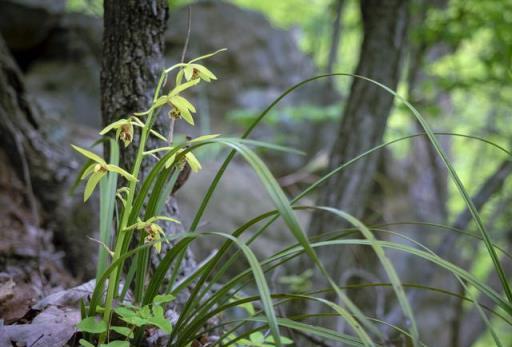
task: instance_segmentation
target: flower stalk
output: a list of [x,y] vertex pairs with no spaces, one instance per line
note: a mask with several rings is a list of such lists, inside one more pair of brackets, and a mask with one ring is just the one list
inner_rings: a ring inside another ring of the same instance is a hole
[[[102,311],[103,315],[102,324],[107,327],[111,326],[112,314],[115,310],[114,301],[118,296],[124,260],[129,252],[130,241],[134,231],[142,232],[141,243],[149,244],[153,247],[155,252],[160,253],[162,248],[162,242],[168,242],[161,226],[156,223],[160,220],[168,222],[179,223],[176,219],[164,216],[149,216],[145,221],[134,215],[134,201],[139,201],[137,185],[141,171],[142,163],[146,155],[151,155],[160,161],[159,152],[165,152],[165,163],[161,166],[179,173],[185,165],[190,166],[192,173],[201,170],[201,164],[188,147],[188,143],[177,146],[172,146],[175,121],[182,120],[193,126],[195,123],[193,114],[197,112],[194,105],[185,98],[182,93],[203,81],[210,81],[216,79],[215,75],[205,67],[196,63],[198,59],[187,63],[181,63],[163,71],[155,89],[151,106],[147,111],[136,113],[125,118],[117,120],[100,131],[100,135],[104,136],[111,132],[115,132],[115,140],[123,143],[124,149],[133,143],[135,129],[140,129],[140,139],[130,173],[116,165],[108,163],[100,156],[86,149],[72,145],[73,149],[80,153],[89,160],[80,178],[87,181],[84,192],[84,202],[89,199],[98,183],[106,177],[108,173],[120,175],[126,179],[128,186],[117,189],[112,182],[112,196],[107,197],[120,202],[120,212],[113,243],[113,247],[107,243],[101,242],[101,246],[107,249],[112,263],[119,264],[108,275],[108,280],[106,294]],[[155,120],[161,108],[169,106],[169,138],[164,137],[153,128]],[[178,68],[176,84],[168,93],[162,93],[170,72]],[[147,142],[151,135],[165,142],[169,146],[146,150]],[[104,344],[108,339],[109,328],[101,332],[97,331],[99,345]],[[87,322],[93,322],[96,306],[89,311],[90,317],[84,317],[83,326],[87,327]],[[139,290],[145,284],[138,279]],[[135,216],[138,221],[129,226]],[[142,207],[137,204],[137,214]],[[204,59],[212,54],[199,58]],[[142,268],[141,273],[146,269]]]

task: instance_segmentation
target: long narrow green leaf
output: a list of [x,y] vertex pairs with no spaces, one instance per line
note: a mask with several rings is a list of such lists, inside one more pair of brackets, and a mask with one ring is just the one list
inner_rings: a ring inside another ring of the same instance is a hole
[[264,163],[251,151],[243,145],[225,140],[224,142],[237,150],[253,168],[253,170],[257,173],[279,212],[281,217],[285,222],[295,238],[304,248],[306,253],[311,259],[322,273],[336,292],[341,301],[346,305],[359,321],[356,320],[345,311],[343,317],[351,327],[366,345],[372,346],[373,342],[365,330],[361,327],[360,322],[370,331],[378,336],[383,337],[381,333],[373,324],[369,322],[356,305],[353,304],[346,294],[342,292],[326,270],[311,246],[296,217],[287,198],[277,182]]
[[[109,171],[107,179],[100,182],[100,226],[99,240],[110,248],[112,248],[111,242],[112,238],[115,200],[114,198],[117,186],[117,173]],[[109,254],[107,252],[103,247],[99,247],[96,276],[96,280],[98,280],[100,275],[102,274],[108,265]],[[115,165],[119,165],[119,147],[117,141],[110,139],[110,162]]]
[[274,339],[274,342],[277,347],[282,347],[281,337],[278,324],[269,289],[264,274],[256,257],[247,245],[237,238],[228,234],[220,233],[209,233],[207,234],[216,235],[228,239],[235,243],[242,251],[248,261],[256,283],[264,310],[270,330]]
[[[283,99],[295,90],[306,84],[316,80],[331,77],[345,77],[362,79],[378,86],[382,88],[406,105],[420,123],[427,135],[434,148],[448,169],[450,175],[467,205],[476,224],[483,238],[505,293],[509,301],[512,302],[512,291],[509,284],[485,227],[470,197],[459,178],[456,172],[449,162],[445,152],[441,147],[434,134],[428,124],[418,111],[406,100],[388,87],[374,80],[358,75],[347,73],[335,73],[316,76],[302,81],[289,88],[271,103],[253,122],[242,136],[242,138],[248,137],[253,130],[272,109]],[[206,208],[215,190],[227,167],[233,158],[236,152],[232,150],[218,171],[209,188],[193,220],[190,230],[195,231]]]
[[354,77],[362,79],[377,85],[396,97],[400,101],[407,106],[421,125],[435,150],[443,162],[448,171],[460,194],[463,198],[473,218],[478,229],[482,236],[487,249],[499,278],[505,294],[509,302],[512,303],[512,291],[509,284],[507,276],[504,272],[489,235],[479,214],[469,194],[465,188],[456,171],[451,164],[445,152],[442,148],[435,135],[424,118],[415,107],[410,104],[407,100],[386,86],[374,80],[361,76],[354,75]]
[[[322,182],[326,180],[329,176],[334,174],[338,171],[351,164],[364,156],[369,154],[374,151],[380,149],[393,143],[415,137],[426,135],[424,134],[415,134],[394,140],[370,150],[362,154],[358,157],[347,163],[341,166],[332,172],[328,174],[311,186],[311,187],[292,201],[297,201],[308,193],[312,190]],[[439,135],[444,135],[465,137],[485,142],[495,147],[508,154],[511,153],[502,147],[494,143],[478,137],[469,135],[450,133],[442,133]],[[226,262],[216,276],[216,278],[219,278],[236,256],[234,256]],[[198,290],[201,286],[197,286],[195,290],[191,293],[191,301],[200,302],[197,300],[193,300]],[[212,262],[207,266],[213,266],[219,261],[219,256],[212,260]],[[203,293],[207,293],[210,289],[210,285],[208,285],[204,288]],[[204,272],[206,276],[212,271],[205,267],[206,271]],[[205,276],[202,276],[199,280],[201,283],[205,281]],[[259,232],[254,235],[252,239],[254,239],[258,236]],[[222,248],[219,252],[221,254],[226,250]],[[211,282],[216,282],[215,277]],[[205,295],[203,294],[198,296],[201,297]]]
[[[468,272],[445,260],[437,256],[406,245],[385,241],[376,241],[375,243],[385,248],[388,248],[404,252],[414,255],[429,261],[455,274],[475,287],[481,292],[488,296],[492,301],[507,312],[512,315],[512,306],[507,301],[503,300],[499,294],[494,290]],[[346,239],[344,240],[333,240],[313,243],[311,246],[315,248],[323,246],[344,245],[372,245],[368,240],[356,239]]]
[[419,334],[413,312],[406,295],[401,284],[401,281],[393,265],[381,247],[377,244],[377,240],[369,229],[357,219],[351,215],[343,211],[334,208],[321,206],[316,208],[331,213],[340,217],[346,220],[357,228],[370,243],[373,249],[385,271],[389,279],[392,284],[399,303],[405,315],[408,319],[410,323],[411,334],[413,345],[417,346],[419,339]]
[[222,143],[231,147],[243,156],[246,161],[251,165],[253,169],[258,175],[283,219],[294,236],[304,248],[307,254],[327,279],[341,300],[357,318],[357,321],[349,314],[345,310],[345,314],[343,317],[352,328],[369,347],[374,345],[371,339],[365,330],[361,327],[360,322],[370,331],[377,336],[383,338],[381,332],[370,322],[365,317],[356,305],[353,304],[346,294],[342,292],[319,260],[314,250],[310,247],[308,239],[300,226],[284,193],[275,179],[266,166],[256,154],[244,145],[236,142],[232,139],[215,138],[206,142]]

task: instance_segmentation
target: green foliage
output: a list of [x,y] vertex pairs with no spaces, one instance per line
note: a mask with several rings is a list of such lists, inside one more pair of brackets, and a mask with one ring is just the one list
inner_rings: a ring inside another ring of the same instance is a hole
[[100,320],[97,320],[96,317],[87,317],[82,320],[78,325],[77,323],[77,329],[82,332],[97,334],[104,333],[107,329],[107,325],[104,321]]
[[[318,122],[333,121],[339,118],[340,110],[340,106],[338,105],[323,106],[309,105],[303,105],[299,106],[291,106],[270,112],[263,123],[273,126],[283,122],[290,123]],[[242,109],[229,112],[228,116],[228,120],[239,124],[246,127],[253,123],[259,114]]]
[[78,12],[96,16],[103,16],[103,0],[67,0],[66,6],[66,10],[72,12]]
[[[166,333],[171,333],[172,329],[171,324],[164,315],[164,308],[158,304],[153,303],[152,305],[146,305],[141,307],[127,306],[119,306],[114,309],[114,312],[118,315],[120,319],[127,323],[128,325],[136,327],[153,326],[157,327]],[[121,329],[123,335],[128,337],[132,335],[129,329],[127,334],[125,329]],[[111,328],[115,331],[114,327]]]
[[[194,124],[194,107],[185,97],[186,92],[200,83],[211,81],[216,77],[197,61],[210,57],[210,54],[186,63],[175,65],[162,73],[150,108],[107,126],[101,134],[116,132],[114,141],[121,141],[125,146],[138,145],[133,168],[122,169],[118,164],[117,149],[109,162],[85,148],[73,147],[88,159],[85,170],[80,174],[83,178],[100,173],[86,189],[88,198],[99,181],[103,206],[115,206],[102,213],[102,226],[109,224],[114,228],[104,228],[100,250],[107,257],[98,271],[95,288],[83,318],[77,327],[86,334],[88,341],[82,340],[81,345],[118,346],[140,345],[148,327],[158,328],[169,335],[169,346],[191,346],[195,340],[214,330],[225,344],[236,346],[284,346],[293,342],[281,333],[282,327],[354,346],[373,346],[384,343],[386,338],[378,327],[381,322],[365,314],[354,304],[320,261],[317,254],[318,248],[357,245],[368,246],[374,251],[390,283],[381,284],[391,287],[409,324],[406,330],[393,326],[397,334],[404,336],[415,346],[422,345],[412,310],[405,289],[385,249],[408,253],[431,262],[452,273],[463,285],[470,284],[494,303],[504,312],[502,319],[508,323],[512,315],[511,295],[496,248],[458,175],[428,124],[417,110],[393,91],[373,80],[348,74],[338,74],[314,77],[290,88],[253,120],[241,138],[229,138],[216,135],[208,135],[174,144],[170,135],[168,139],[153,129],[154,119],[163,108],[169,108],[171,136],[175,121],[183,120],[190,125]],[[301,206],[297,203],[330,177],[359,160],[391,144],[421,135],[407,136],[373,148],[326,174],[290,201],[266,165],[250,147],[257,146],[278,150],[288,150],[281,147],[246,139],[254,129],[284,97],[303,85],[319,78],[341,76],[363,79],[389,92],[404,104],[422,126],[426,136],[445,165],[475,221],[495,271],[500,279],[505,298],[467,271],[441,258],[417,242],[417,248],[402,243],[378,240],[373,230],[343,211],[321,206]],[[232,232],[197,231],[197,227],[224,172],[237,153],[253,168],[276,209],[253,218]],[[192,153],[198,149],[210,145],[220,145],[232,149],[205,195],[188,231],[171,237],[165,234],[157,221],[180,222],[162,214],[166,198],[170,194],[180,172],[188,164],[196,171],[202,167]],[[301,255],[306,256],[313,262],[315,271],[324,278],[329,287],[325,290],[336,293],[336,303],[308,291],[309,272],[295,278],[284,279],[293,287],[290,293],[272,293],[266,279],[270,271]],[[329,311],[323,315],[343,319],[353,331],[354,336],[301,322],[313,315],[306,313],[300,317],[279,317],[277,307],[292,300],[317,302]],[[308,239],[295,214],[297,209],[329,213],[348,222],[353,228],[313,240]],[[283,220],[296,243],[262,260],[258,259],[249,246],[271,227],[278,218]],[[218,252],[185,277],[177,280],[185,253],[192,243],[199,238],[215,238],[224,240]],[[192,288],[174,326],[165,318],[164,306],[188,288]],[[162,242],[169,242],[170,246],[151,276],[147,275],[151,252],[161,252]],[[243,256],[249,265],[246,270],[226,280],[224,276],[235,261],[239,261]],[[156,162],[142,178],[140,172],[142,161],[150,156],[157,158]],[[483,320],[490,322],[474,295],[469,295],[466,299],[478,308]],[[172,72],[176,72],[175,85],[168,91],[161,90]],[[145,147],[150,136],[165,143],[153,150]],[[221,326],[209,327],[211,318],[226,317]],[[126,304],[127,294],[130,285],[134,291],[134,301]],[[131,140],[134,131],[140,131],[140,143],[134,144]],[[125,275],[124,261],[133,257],[131,268]],[[250,297],[243,291],[250,285],[258,294]],[[257,231],[247,241],[244,233],[258,226]],[[117,189],[116,179],[119,175],[127,185]],[[131,242],[137,232],[143,234],[136,246]],[[125,324],[113,325],[112,315]],[[347,238],[355,233],[364,238]],[[499,338],[493,333],[493,340],[499,345]],[[242,308],[243,316],[233,314]],[[127,278],[122,288],[121,277]],[[95,317],[102,312],[102,321]]]

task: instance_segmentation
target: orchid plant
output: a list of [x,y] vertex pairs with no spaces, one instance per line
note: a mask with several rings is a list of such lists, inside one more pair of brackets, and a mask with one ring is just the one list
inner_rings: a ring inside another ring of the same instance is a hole
[[[216,75],[199,62],[223,51],[221,50],[184,63],[179,63],[163,71],[148,110],[134,113],[107,126],[99,134],[104,136],[114,133],[114,138],[104,138],[110,145],[109,160],[78,146],[72,147],[88,160],[78,177],[86,181],[83,200],[88,200],[98,185],[100,189],[100,228],[98,265],[95,288],[87,303],[81,304],[82,320],[77,326],[82,335],[80,345],[88,347],[125,347],[142,345],[142,340],[153,332],[158,331],[167,337],[168,347],[272,346],[281,347],[292,344],[292,339],[281,334],[282,327],[317,341],[327,340],[346,345],[371,347],[391,342],[379,325],[383,322],[412,346],[423,346],[409,298],[394,266],[384,249],[404,252],[429,261],[453,273],[469,295],[464,298],[477,308],[483,320],[490,322],[477,299],[482,294],[505,313],[507,324],[512,314],[512,291],[501,266],[495,248],[474,205],[433,132],[419,112],[395,92],[375,81],[361,76],[341,73],[317,76],[298,83],[284,92],[256,118],[240,138],[229,138],[208,134],[179,143],[173,141],[174,123],[182,120],[190,125],[195,125],[196,108],[184,94],[199,84],[216,80]],[[447,168],[475,221],[501,280],[504,296],[479,281],[475,276],[454,264],[441,258],[419,243],[415,242],[419,247],[409,245],[412,239],[382,228],[370,228],[354,217],[334,207],[299,205],[300,200],[334,175],[353,163],[387,146],[417,136],[426,136]],[[252,131],[286,95],[307,83],[334,75],[362,79],[391,93],[406,106],[423,127],[425,133],[406,136],[373,148],[327,173],[290,200],[268,168],[249,146],[257,146],[289,152],[293,150],[270,144],[246,139]],[[392,288],[408,327],[399,327],[368,316],[355,305],[342,287],[331,276],[316,253],[320,247],[343,247],[350,245],[369,246],[375,253],[389,282],[368,284]],[[251,167],[260,180],[275,208],[257,216],[232,231],[197,231],[211,197],[235,154],[239,154]],[[231,149],[205,194],[187,231],[178,235],[167,236],[161,223],[181,223],[176,219],[162,213],[167,197],[172,193],[181,172],[186,168],[193,172],[201,171],[201,163],[193,153],[197,148],[210,144],[221,144]],[[296,209],[330,213],[354,226],[309,239],[295,214]],[[259,261],[249,246],[280,218],[296,242]],[[183,259],[192,242],[199,238],[219,238],[223,240],[221,247],[189,274],[179,279]],[[302,274],[283,277],[277,282],[290,288],[288,293],[271,292],[266,278],[268,273],[301,255],[307,256],[313,262],[314,270],[304,269]],[[276,307],[295,300],[316,302],[329,310],[289,317],[278,317]],[[351,334],[305,323],[308,318],[337,318],[349,327]],[[166,304],[186,291],[187,297],[172,325],[166,313]],[[134,145],[138,146],[131,168],[122,168],[119,164],[119,150]],[[169,136],[164,136],[154,129],[155,118],[165,108],[169,117]],[[374,236],[374,231],[385,232],[393,237],[402,236],[407,243],[383,241]],[[229,271],[243,256],[249,268],[229,278]],[[149,261],[151,252],[161,253],[160,263],[149,276]],[[317,273],[323,277],[328,287],[320,291],[311,289]],[[142,162],[150,157],[154,158],[150,171],[141,176]],[[167,91],[162,91],[171,73],[176,73],[174,86]],[[211,324],[216,318],[232,311],[238,311],[230,319]],[[155,148],[146,148],[150,136],[160,140],[162,145]],[[319,293],[333,293],[337,300],[324,299]],[[496,345],[502,345],[497,335],[493,334]],[[253,296],[243,291],[251,285],[249,292],[258,294]],[[137,246],[132,241],[135,235],[139,235]],[[134,141],[136,131],[140,131],[138,141]],[[130,266],[124,266],[127,259],[132,259]],[[162,244],[170,242],[164,253]],[[469,289],[479,290],[475,297]],[[356,232],[362,235],[349,239]],[[120,187],[117,178],[124,180]]]
[[[165,169],[179,173],[187,163],[193,172],[198,172],[201,168],[200,162],[186,145],[214,138],[219,135],[208,135],[188,140],[186,144],[173,145],[171,135],[168,139],[153,128],[155,119],[161,109],[168,107],[169,125],[169,133],[174,132],[174,122],[182,120],[193,126],[195,123],[193,114],[196,113],[196,108],[183,94],[203,81],[210,82],[217,79],[213,72],[198,62],[225,50],[218,51],[199,57],[187,63],[179,63],[163,71],[156,89],[152,105],[146,111],[134,113],[107,126],[98,133],[104,137],[115,131],[115,141],[122,143],[124,148],[133,145],[134,133],[137,128],[141,131],[137,154],[130,172],[113,163],[107,163],[106,159],[87,149],[72,145],[73,149],[84,156],[88,160],[80,176],[80,180],[86,180],[83,198],[87,201],[101,181],[107,181],[110,173],[119,175],[126,180],[127,186],[116,188],[113,199],[117,199],[122,207],[114,236],[113,251],[107,243],[100,242],[111,257],[110,263],[114,263],[124,257],[129,250],[126,244],[135,230],[143,233],[143,243],[152,247],[157,253],[161,252],[162,242],[169,242],[163,229],[157,222],[161,221],[176,223],[180,223],[177,219],[167,216],[153,215],[146,219],[137,214],[135,223],[129,224],[134,215],[134,208],[141,182],[139,178],[142,161],[148,156],[164,161]],[[99,335],[97,339],[100,346],[106,346],[113,309],[123,312],[128,309],[115,309],[114,302],[118,292],[122,269],[121,265],[109,274],[108,287],[104,305],[98,309],[103,312],[103,320],[98,322],[94,316],[85,317],[78,327],[84,334]],[[162,95],[162,89],[171,73],[177,70],[175,86]],[[162,141],[162,147],[146,149],[147,141],[150,136]],[[154,309],[162,316],[160,306],[155,305]],[[92,343],[82,339],[83,346],[88,346]],[[144,215],[139,205],[137,213]],[[128,335],[133,337],[131,327]],[[125,331],[117,326],[117,331]],[[114,148],[120,148],[117,144]]]

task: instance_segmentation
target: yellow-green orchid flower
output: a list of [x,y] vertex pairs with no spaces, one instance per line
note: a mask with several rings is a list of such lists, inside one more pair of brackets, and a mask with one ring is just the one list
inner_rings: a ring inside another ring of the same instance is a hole
[[99,132],[100,135],[104,135],[113,130],[116,130],[116,139],[121,139],[126,147],[133,141],[134,127],[134,121],[130,118],[128,119],[121,119],[112,123]]
[[[198,172],[202,167],[198,159],[192,152],[188,151],[181,159],[184,161],[177,164],[184,164],[185,160],[190,166],[193,172]],[[145,155],[155,155],[154,153],[161,151],[171,151],[176,147],[172,146],[168,146],[166,147],[162,147],[152,150],[144,152]],[[167,160],[165,164],[165,168],[168,168],[175,162],[176,156],[186,150],[184,149],[180,149],[175,153]]]
[[165,234],[163,230],[159,225],[154,222],[161,220],[172,222],[180,224],[180,222],[174,218],[163,216],[154,216],[147,220],[148,221],[143,221],[139,218],[138,222],[132,225],[124,230],[131,230],[135,229],[140,230],[144,230],[146,234],[145,238],[145,242],[151,242],[156,241],[153,245],[157,253],[161,253],[161,241],[162,235],[167,243],[169,241],[165,239]]
[[146,233],[145,239],[144,237],[145,242],[151,242],[156,241],[153,245],[157,253],[161,253],[161,240],[162,236],[166,236],[163,230],[158,224],[152,223],[143,228]]
[[[134,126],[142,128],[144,127],[144,123],[134,116],[132,116],[127,119],[121,119],[112,123],[101,130],[99,134],[104,135],[113,130],[116,130],[116,139],[121,139],[126,147],[133,141]],[[153,129],[151,128],[150,133],[160,139],[160,140],[167,141],[165,137]]]
[[191,125],[195,124],[192,114],[196,112],[195,108],[189,101],[182,97],[178,95],[168,96],[168,102],[172,109],[169,112],[169,118],[179,119],[181,118]]
[[[184,160],[190,165],[192,172],[198,172],[202,168],[200,163],[196,156],[192,152],[188,151],[185,155]],[[220,134],[211,134],[207,135],[203,135],[193,139],[189,139],[188,142],[191,143],[210,140],[216,138],[220,136]],[[155,153],[163,151],[169,151],[173,150],[176,146],[166,146],[144,152],[144,155],[155,155]],[[177,155],[185,151],[185,148],[180,149],[166,161],[165,166],[167,169],[173,164],[175,160]]]
[[[192,171],[192,172],[197,173],[198,171],[202,169],[202,167],[199,161],[195,155],[191,152],[190,151],[186,153],[185,154],[185,160],[189,165]],[[166,168],[168,168],[172,165],[175,160],[176,155],[172,155],[168,160],[165,165]],[[183,149],[182,149],[177,152],[177,154],[181,153],[185,150]]]
[[209,58],[221,52],[226,51],[225,48],[193,59],[187,63],[176,64],[176,65],[166,70],[166,72],[169,72],[175,68],[180,68],[180,70],[176,76],[176,85],[180,85],[182,82],[184,76],[187,81],[196,80],[203,80],[207,82],[217,79],[215,75],[208,69],[202,65],[195,63],[198,61]]
[[[202,80],[209,82],[218,78],[208,69],[204,66],[195,62],[211,57],[227,49],[221,49],[212,53],[201,56],[192,60],[187,63],[182,63],[176,64],[165,70],[165,80],[171,71],[178,68],[180,69],[176,76],[176,87],[167,95],[159,97],[147,111],[134,113],[136,116],[143,116],[166,104],[172,107],[169,116],[175,119],[182,118],[190,124],[194,126],[194,121],[191,114],[196,112],[194,106],[184,98],[178,95],[183,91],[197,84]],[[184,77],[187,82],[182,83]]]
[[136,177],[135,177],[116,165],[106,163],[104,159],[92,152],[77,146],[71,145],[74,150],[75,150],[94,162],[88,166],[82,175],[80,179],[82,180],[88,178],[84,192],[84,201],[87,201],[93,192],[95,187],[106,174],[108,172],[113,172],[121,175],[130,181],[137,181]]
[[178,72],[177,76],[177,80],[180,81],[184,76],[187,81],[199,79],[199,80],[203,80],[207,82],[211,82],[211,80],[216,80],[217,78],[211,71],[204,66],[199,64],[189,63],[182,69]]
[[196,112],[195,108],[188,100],[181,96],[179,94],[185,90],[197,84],[200,80],[191,80],[191,81],[181,84],[177,86],[166,95],[162,96],[156,100],[150,109],[158,108],[166,104],[171,107],[171,111],[169,112],[169,116],[175,119],[183,118],[188,124],[194,125],[194,120],[191,114]]

